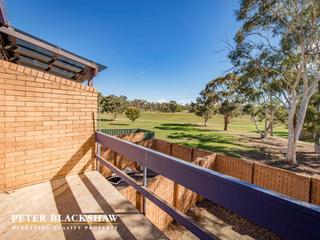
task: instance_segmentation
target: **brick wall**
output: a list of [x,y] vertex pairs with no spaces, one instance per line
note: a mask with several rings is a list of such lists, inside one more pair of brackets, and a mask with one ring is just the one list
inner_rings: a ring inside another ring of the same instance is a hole
[[94,88],[26,67],[0,60],[0,191],[18,187],[28,184],[34,183],[93,168],[95,142],[94,137],[97,102],[97,94]]
[[310,198],[310,177],[305,176],[289,171],[269,166],[255,162],[253,167],[254,171],[253,179],[252,183],[270,190],[284,194],[300,200],[308,202]]
[[214,164],[213,170],[217,171],[224,174],[234,177],[247,182],[252,183],[253,170],[253,166],[254,162],[248,160],[237,158],[232,157],[219,154],[217,154],[216,157]]

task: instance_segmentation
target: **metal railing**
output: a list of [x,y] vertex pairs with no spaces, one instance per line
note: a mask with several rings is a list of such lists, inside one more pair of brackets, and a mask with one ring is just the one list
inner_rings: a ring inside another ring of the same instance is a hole
[[[320,239],[320,207],[315,205],[292,199],[285,196],[219,173],[153,150],[100,132],[96,132],[96,139],[97,143],[104,147],[123,155],[132,160],[156,172],[197,193],[211,201],[242,216],[255,223],[271,231],[284,239]],[[201,239],[218,239],[204,229],[198,226],[190,217],[173,207],[168,203],[160,198],[145,187],[140,185],[136,181],[99,155],[96,156],[99,163],[108,167],[130,185],[184,226]]]

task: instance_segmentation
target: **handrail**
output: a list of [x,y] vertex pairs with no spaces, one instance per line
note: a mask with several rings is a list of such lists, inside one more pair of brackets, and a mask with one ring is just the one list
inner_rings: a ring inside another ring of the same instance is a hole
[[158,173],[195,192],[217,204],[238,214],[257,224],[262,226],[285,239],[320,239],[320,207],[315,205],[292,199],[283,195],[239,180],[176,158],[130,142],[98,132],[96,132],[96,141],[103,146],[123,155],[132,160],[145,166],[153,171]]
[[156,195],[150,191],[145,187],[141,185],[131,177],[99,155],[97,155],[97,160],[102,164],[107,167],[113,172],[114,172],[119,176],[127,183],[134,188],[143,195],[172,217],[178,222],[184,226],[190,231],[203,240],[208,239],[208,240],[215,239],[219,239],[210,233],[196,224],[194,220],[179,210],[172,206],[167,202]]

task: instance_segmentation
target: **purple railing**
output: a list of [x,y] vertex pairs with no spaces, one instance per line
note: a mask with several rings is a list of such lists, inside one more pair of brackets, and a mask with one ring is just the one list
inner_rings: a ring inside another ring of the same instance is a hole
[[[104,147],[125,156],[130,159],[156,172],[197,193],[211,201],[240,215],[257,224],[271,231],[284,239],[320,239],[320,207],[315,205],[292,199],[285,196],[219,173],[176,158],[112,136],[104,134],[100,132],[96,132],[96,141]],[[135,180],[128,176],[97,153],[97,160],[102,164],[108,167],[122,178],[130,185],[150,200],[201,239],[217,239],[204,229],[200,227],[188,216],[171,206],[166,202],[151,192],[145,187],[139,185]]]

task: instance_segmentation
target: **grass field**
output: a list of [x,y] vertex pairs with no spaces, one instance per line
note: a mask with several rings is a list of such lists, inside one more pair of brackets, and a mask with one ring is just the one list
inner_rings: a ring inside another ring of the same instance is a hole
[[[208,121],[208,126],[204,127],[202,118],[198,117],[193,114],[184,112],[174,113],[144,112],[139,119],[133,123],[127,119],[123,114],[119,115],[116,120],[113,120],[112,116],[108,114],[102,114],[100,117],[101,119],[99,128],[141,128],[154,131],[157,138],[190,146],[222,153],[233,156],[240,156],[242,152],[253,152],[257,151],[255,148],[247,146],[241,143],[240,139],[244,136],[259,136],[256,132],[254,125],[249,119],[248,116],[242,116],[231,120],[228,131],[223,131],[223,116],[217,115]],[[277,127],[274,131],[275,136],[286,137],[287,135],[287,130],[283,127]]]

